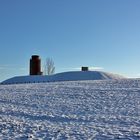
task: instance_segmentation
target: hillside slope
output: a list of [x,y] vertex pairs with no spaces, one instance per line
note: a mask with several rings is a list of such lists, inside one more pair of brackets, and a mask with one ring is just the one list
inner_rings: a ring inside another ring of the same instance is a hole
[[26,83],[34,83],[49,82],[66,81],[71,81],[88,80],[104,80],[123,79],[124,77],[118,75],[105,72],[97,71],[84,71],[86,72],[80,71],[75,71],[71,72],[65,72],[52,75],[48,76],[19,76],[11,78],[2,82],[2,84],[9,84]]

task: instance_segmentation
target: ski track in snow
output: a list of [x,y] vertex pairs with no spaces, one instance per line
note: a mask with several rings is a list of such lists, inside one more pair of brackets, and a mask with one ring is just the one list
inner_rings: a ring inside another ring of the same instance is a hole
[[32,84],[28,84],[0,85],[0,140],[10,139],[23,140],[29,139],[29,140],[33,139],[40,140],[44,139],[49,140],[60,140],[64,139],[73,140],[78,140],[82,139],[87,140],[140,140],[140,80],[110,80],[106,81],[87,81],[65,82],[61,82]]

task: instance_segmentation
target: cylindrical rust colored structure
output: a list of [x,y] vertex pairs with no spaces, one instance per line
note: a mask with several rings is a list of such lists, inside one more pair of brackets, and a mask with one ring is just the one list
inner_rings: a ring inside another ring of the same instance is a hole
[[31,59],[30,60],[30,75],[41,75],[42,74],[41,69],[41,61],[38,55],[33,55]]

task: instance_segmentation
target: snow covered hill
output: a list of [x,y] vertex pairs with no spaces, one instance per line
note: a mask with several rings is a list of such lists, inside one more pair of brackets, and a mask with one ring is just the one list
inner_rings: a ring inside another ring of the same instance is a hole
[[140,80],[126,80],[106,80],[84,81],[62,82],[38,83],[26,84],[0,85],[0,139],[4,139],[29,140],[33,139],[40,140],[44,139],[47,140],[115,140],[140,140]]
[[14,77],[2,82],[2,84],[9,84],[26,83],[34,83],[49,82],[66,81],[71,81],[88,80],[107,80],[116,79],[120,79],[125,78],[116,74],[106,73],[108,72],[94,71],[74,71],[72,72],[68,72],[60,73],[49,76],[22,76]]

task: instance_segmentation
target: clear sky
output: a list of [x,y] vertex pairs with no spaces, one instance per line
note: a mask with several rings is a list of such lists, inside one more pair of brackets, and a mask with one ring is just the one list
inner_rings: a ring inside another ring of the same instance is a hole
[[59,72],[73,70],[81,66],[100,67],[105,71],[119,73],[131,77],[140,77],[140,0],[0,0],[0,81],[10,78],[17,75],[28,75],[29,60],[32,54],[38,54],[42,59],[42,67],[44,64],[45,58],[50,57],[54,60],[56,68],[56,72]]

